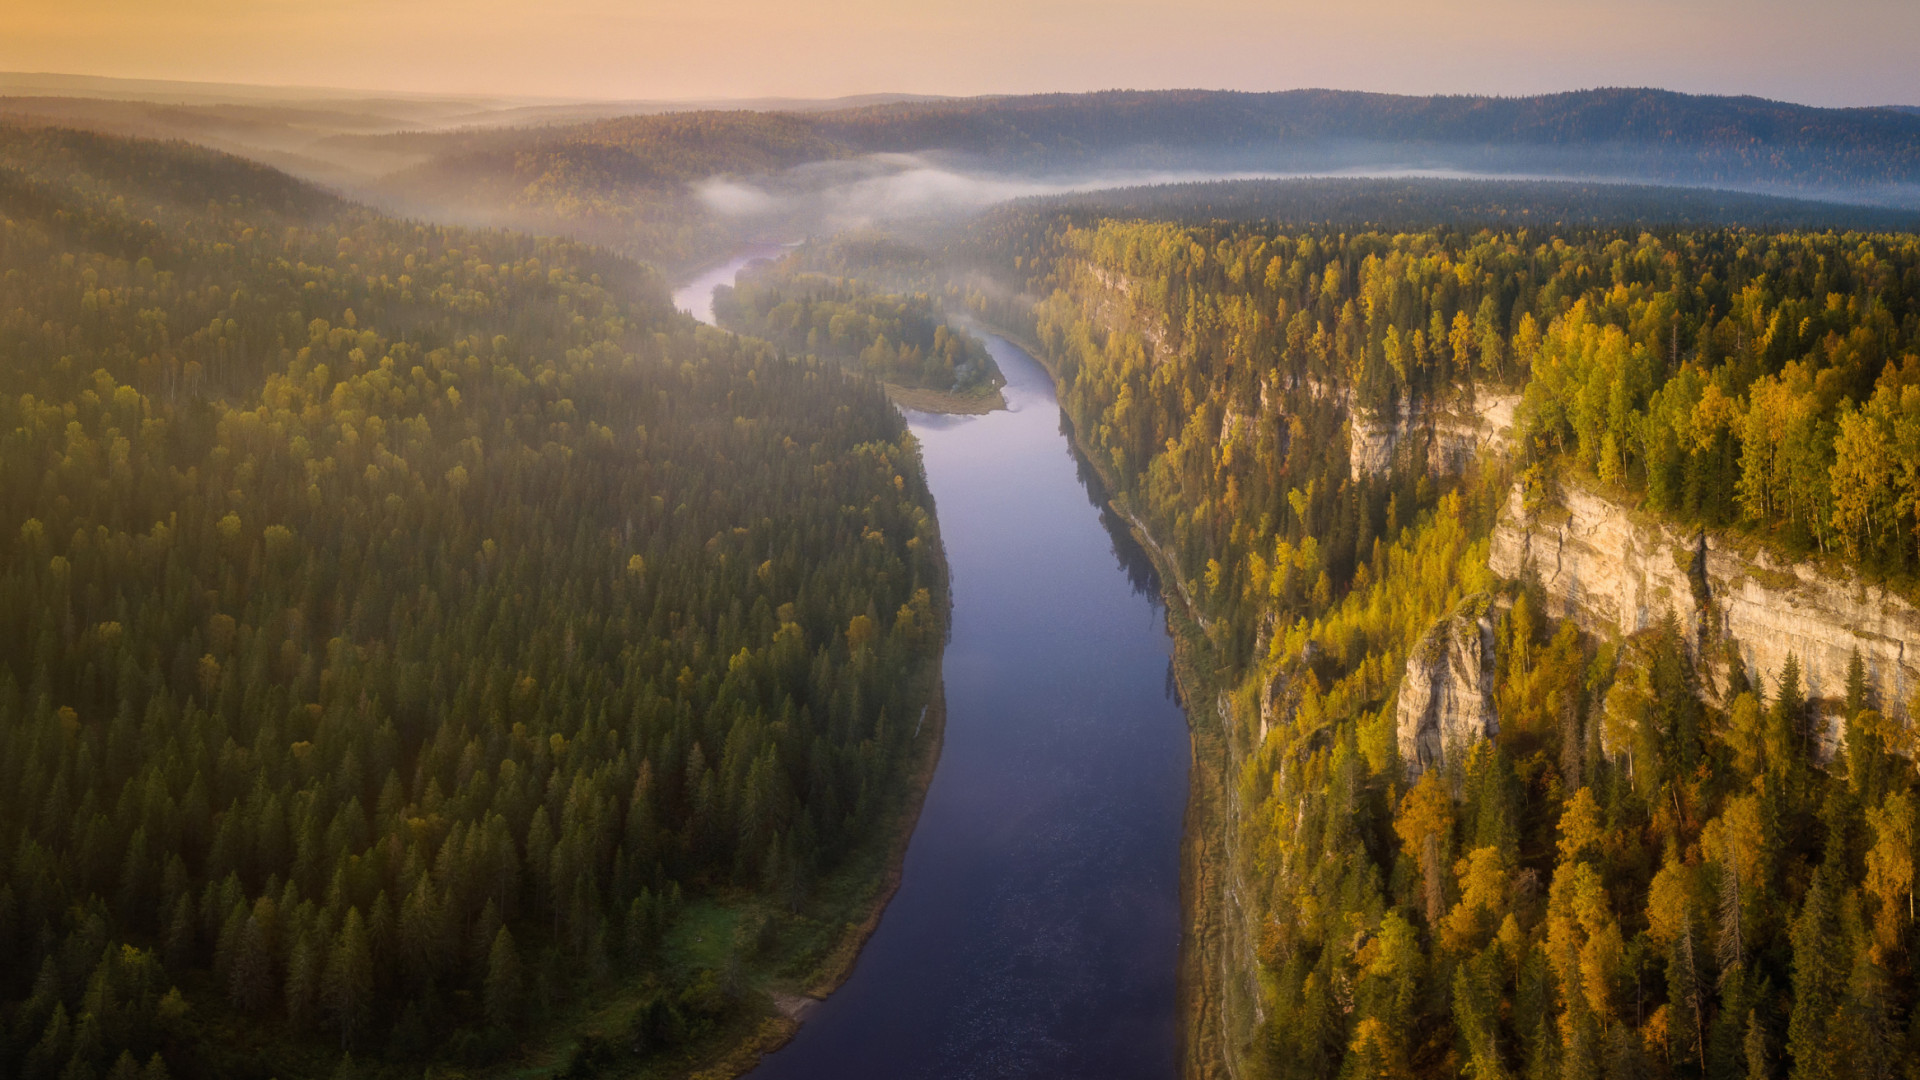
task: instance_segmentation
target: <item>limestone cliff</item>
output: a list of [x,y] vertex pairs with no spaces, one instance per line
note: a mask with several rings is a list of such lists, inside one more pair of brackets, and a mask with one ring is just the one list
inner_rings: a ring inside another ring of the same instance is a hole
[[1493,624],[1487,612],[1488,597],[1473,597],[1439,621],[1422,637],[1409,656],[1397,703],[1397,737],[1399,754],[1413,778],[1431,766],[1446,766],[1475,741],[1499,733],[1493,697],[1496,655]]
[[1139,336],[1150,364],[1157,366],[1172,353],[1166,326],[1149,302],[1142,302],[1143,283],[1121,272],[1087,263],[1086,269],[1092,286],[1083,290],[1093,319],[1110,333],[1133,333]]
[[[1568,484],[1551,507],[1529,515],[1516,485],[1491,539],[1489,568],[1512,580],[1530,572],[1539,576],[1550,615],[1575,617],[1586,629],[1628,634],[1650,627],[1670,609],[1688,631],[1689,642],[1709,675],[1724,676],[1722,644],[1734,646],[1750,676],[1770,689],[1789,653],[1798,656],[1808,697],[1832,702],[1845,696],[1849,659],[1856,648],[1863,659],[1876,708],[1903,716],[1919,679],[1920,609],[1879,587],[1827,574],[1807,565],[1784,567],[1763,552],[1746,552],[1714,535],[1648,520],[1601,494]],[[1709,693],[1719,694],[1725,686],[1718,677],[1703,680]]]
[[1482,390],[1468,400],[1434,403],[1412,404],[1403,399],[1398,407],[1386,414],[1350,405],[1349,454],[1350,475],[1355,479],[1389,470],[1398,452],[1417,452],[1423,437],[1427,470],[1438,475],[1463,473],[1483,450],[1503,452],[1510,438],[1518,396]]

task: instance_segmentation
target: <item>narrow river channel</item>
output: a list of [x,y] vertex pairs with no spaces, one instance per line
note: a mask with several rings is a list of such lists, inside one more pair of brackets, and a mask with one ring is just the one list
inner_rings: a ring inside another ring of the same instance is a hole
[[[1007,379],[1008,411],[973,417],[906,414],[921,445],[951,569],[954,624],[943,662],[948,714],[943,752],[905,861],[902,883],[846,983],[810,1015],[794,1039],[750,1074],[755,1080],[1004,1077],[1171,1078],[1177,1073],[1175,991],[1180,928],[1179,855],[1190,755],[1184,716],[1171,691],[1170,646],[1155,576],[1141,551],[1105,507],[1098,483],[1075,455],[1047,373],[1017,345],[991,337],[987,344]],[[691,291],[731,279],[733,267],[676,295],[683,310],[709,304]]]

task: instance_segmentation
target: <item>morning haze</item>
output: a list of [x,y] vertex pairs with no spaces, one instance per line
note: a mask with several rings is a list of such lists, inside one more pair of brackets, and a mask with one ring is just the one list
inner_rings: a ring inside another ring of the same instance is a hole
[[0,1080],[1920,1080],[1920,8],[1911,0],[1312,0],[737,0],[709,3],[464,0],[0,0]]

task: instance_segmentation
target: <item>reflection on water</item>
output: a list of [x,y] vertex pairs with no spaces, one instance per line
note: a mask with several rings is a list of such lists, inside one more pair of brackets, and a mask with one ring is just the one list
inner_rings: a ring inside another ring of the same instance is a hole
[[905,862],[902,884],[846,985],[818,1008],[788,1047],[762,1061],[756,1080],[803,1078],[1032,1077],[1171,1078],[1176,1072],[1175,980],[1180,929],[1179,854],[1189,755],[1184,717],[1168,692],[1170,646],[1152,568],[1121,522],[1107,512],[1099,483],[1071,453],[1049,378],[1030,356],[994,338],[989,346],[1007,379],[1008,411],[973,417],[908,415],[922,448],[952,574],[953,625],[944,663],[949,717],[941,760]]
[[1156,570],[1148,554],[1135,537],[1127,522],[1113,511],[1110,504],[1111,496],[1099,474],[1073,444],[1074,430],[1070,417],[1062,408],[1059,413],[1059,429],[1066,446],[1066,453],[1075,462],[1076,475],[1086,492],[1088,500],[1098,511],[1100,520],[1112,539],[1113,553],[1137,595],[1147,596],[1157,610],[1163,600]]

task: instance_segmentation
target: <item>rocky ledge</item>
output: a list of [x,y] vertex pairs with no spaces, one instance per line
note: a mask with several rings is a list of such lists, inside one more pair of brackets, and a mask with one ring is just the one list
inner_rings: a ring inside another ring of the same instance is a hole
[[[1703,689],[1716,696],[1724,691],[1729,644],[1737,653],[1751,678],[1772,690],[1789,653],[1798,658],[1807,697],[1830,707],[1844,698],[1850,658],[1857,649],[1863,660],[1874,707],[1891,715],[1905,715],[1920,678],[1920,610],[1886,589],[1850,578],[1836,577],[1808,565],[1783,565],[1763,552],[1745,552],[1711,534],[1653,522],[1597,492],[1568,483],[1554,505],[1530,514],[1516,484],[1490,542],[1489,568],[1509,580],[1536,574],[1552,616],[1574,618],[1588,631],[1626,635],[1651,627],[1670,610],[1688,631],[1690,645],[1704,675]],[[1839,734],[1837,726],[1829,731],[1829,752]]]

